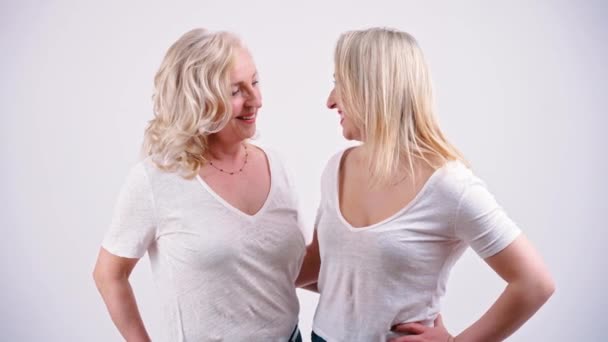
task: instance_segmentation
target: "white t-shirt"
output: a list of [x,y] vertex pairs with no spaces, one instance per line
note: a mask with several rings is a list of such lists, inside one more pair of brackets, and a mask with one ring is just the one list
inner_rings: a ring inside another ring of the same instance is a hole
[[317,218],[317,230],[321,261],[318,287],[321,295],[314,319],[313,331],[328,341],[385,341],[393,325],[406,322],[421,322],[431,327],[440,309],[440,299],[444,295],[450,269],[468,246],[472,247],[480,257],[485,258],[494,255],[510,244],[520,233],[518,227],[509,219],[482,182],[462,163],[453,161],[436,170],[412,201],[392,216],[368,227],[354,228],[342,217],[338,202],[338,174],[342,151],[330,159],[322,177],[322,196]]
[[286,341],[297,323],[299,307],[294,284],[299,272],[305,251],[305,241],[300,227],[296,196],[284,167],[273,153],[267,153],[271,174],[270,192],[264,206],[253,216],[246,214],[232,206],[218,195],[199,177],[189,180],[178,175],[159,170],[148,157],[133,168],[120,194],[113,220],[102,245],[109,252],[122,257],[139,258],[148,252],[155,281],[159,291],[166,331],[165,341]]

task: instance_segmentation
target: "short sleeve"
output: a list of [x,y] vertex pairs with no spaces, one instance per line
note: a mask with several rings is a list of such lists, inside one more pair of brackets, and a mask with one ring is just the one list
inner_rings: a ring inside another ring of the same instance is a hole
[[454,228],[456,236],[467,243],[480,257],[485,258],[492,256],[508,246],[521,232],[517,225],[512,221],[498,204],[492,194],[488,191],[483,182],[479,180],[475,180],[465,188],[461,196],[456,216]]
[[102,246],[109,252],[118,256],[130,258],[141,258],[155,238],[156,234],[156,226],[154,202],[149,180],[148,176],[142,162],[132,169],[125,183],[122,188],[115,206],[112,220],[108,231],[103,241]]

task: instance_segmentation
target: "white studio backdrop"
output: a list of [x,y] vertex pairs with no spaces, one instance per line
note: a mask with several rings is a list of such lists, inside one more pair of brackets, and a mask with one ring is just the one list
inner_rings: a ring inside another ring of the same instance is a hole
[[[407,31],[417,37],[431,66],[437,97],[438,117],[447,136],[464,152],[476,172],[543,255],[557,283],[557,292],[533,319],[508,341],[606,341],[603,323],[608,314],[606,241],[607,185],[606,139],[608,96],[608,44],[607,3],[603,1],[345,1],[273,2],[235,1],[218,2],[78,1],[28,1],[0,3],[0,140],[1,174],[0,241],[0,341],[121,341],[91,278],[92,268],[116,198],[130,167],[138,161],[144,128],[151,115],[152,79],[167,48],[183,33],[195,26],[238,33],[253,52],[260,73],[264,105],[258,118],[259,142],[281,152],[294,174],[309,237],[319,197],[319,177],[328,157],[349,144],[343,140],[336,113],[324,107],[332,84],[334,44],[342,31],[385,25]],[[470,250],[453,269],[442,311],[447,327],[456,334],[479,317],[500,293],[505,283]],[[147,257],[134,270],[132,282],[143,318],[152,336],[158,336],[162,318]],[[300,325],[307,341],[318,295],[298,290],[301,301]]]

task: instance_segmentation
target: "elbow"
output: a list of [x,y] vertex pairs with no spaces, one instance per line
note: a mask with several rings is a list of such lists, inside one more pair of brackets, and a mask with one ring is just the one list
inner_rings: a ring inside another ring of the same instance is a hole
[[550,276],[543,280],[539,286],[539,295],[542,299],[544,304],[554,293],[556,289],[556,285],[552,277],[551,278]]
[[93,271],[92,275],[96,286],[99,292],[103,294],[104,290],[113,284],[120,281],[120,279],[107,270],[101,267],[97,266]]
[[536,279],[532,281],[529,281],[525,287],[525,296],[530,303],[536,303],[539,307],[549,300],[555,291],[556,287],[554,280],[550,276],[546,276],[539,279]]

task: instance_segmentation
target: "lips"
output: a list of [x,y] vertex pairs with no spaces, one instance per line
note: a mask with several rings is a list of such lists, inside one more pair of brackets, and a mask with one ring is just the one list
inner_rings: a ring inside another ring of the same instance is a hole
[[248,124],[254,123],[257,116],[257,113],[251,113],[249,114],[238,116],[235,118],[245,123],[250,123]]

